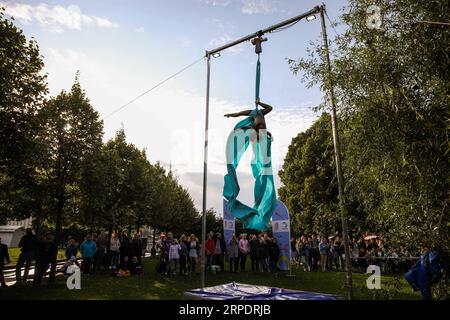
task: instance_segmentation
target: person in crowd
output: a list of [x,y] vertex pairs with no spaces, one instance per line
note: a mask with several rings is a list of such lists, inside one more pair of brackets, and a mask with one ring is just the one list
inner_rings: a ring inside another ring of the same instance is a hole
[[80,266],[76,258],[78,253],[78,245],[75,240],[76,239],[70,238],[68,241],[65,253],[65,256],[67,261],[71,260],[72,257],[75,257],[74,264],[78,266],[80,269]]
[[165,268],[164,274],[168,274],[169,272],[169,262],[170,264],[169,257],[170,247],[173,243],[174,238],[173,237],[173,233],[171,232],[167,232],[166,236],[163,241],[163,245],[165,254],[164,259],[165,257],[165,264],[166,270]]
[[169,269],[168,274],[170,275],[171,274],[176,275],[176,271],[179,263],[181,247],[177,240],[175,238],[169,248]]
[[107,239],[104,233],[100,232],[97,237],[95,241],[96,245],[96,250],[95,254],[94,259],[93,271],[99,271],[101,266],[103,265],[104,267],[104,262],[107,250]]
[[310,253],[310,244],[305,236],[302,236],[300,240],[300,251],[299,249],[301,263],[303,266],[303,270],[306,271],[311,271],[310,261],[309,257]]
[[298,237],[296,240],[295,247],[297,254],[297,256],[294,262],[295,265],[297,269],[299,269],[301,264],[301,252],[300,254],[301,246],[301,237]]
[[[338,239],[338,241],[339,251],[338,249],[339,255],[339,262],[340,270],[345,270],[345,248],[343,239],[340,235]],[[351,252],[353,250],[353,246],[352,241],[353,240],[349,239],[350,255],[350,259],[352,255]]]
[[378,244],[376,239],[374,238],[375,239],[371,239],[367,247],[367,249],[368,253],[372,256],[376,256],[376,253],[379,248]]
[[[18,246],[21,250],[16,266],[16,285],[24,281],[26,282],[29,272],[31,266],[36,254],[37,248],[39,242],[37,238],[33,233],[32,228],[27,228],[26,233],[20,240]],[[23,279],[22,276],[22,269],[25,265]]]
[[327,240],[326,237],[322,237],[322,238],[319,244],[320,260],[320,266],[322,270],[322,272],[326,271],[327,267],[327,260],[329,249],[329,245]]
[[91,266],[92,266],[96,250],[97,250],[95,241],[92,240],[92,236],[89,234],[85,237],[85,241],[83,241],[80,247],[80,251],[82,258],[82,270],[83,274],[91,274]]
[[277,242],[277,238],[275,237],[273,237],[271,242],[269,246],[269,256],[270,268],[272,272],[277,272],[278,268],[277,266],[280,255],[280,249]]
[[341,244],[338,236],[332,241],[331,245],[331,249],[330,270],[334,269],[333,268],[333,263],[337,272],[341,267],[340,264],[340,248]]
[[137,265],[141,266],[142,264],[141,258],[143,249],[142,248],[141,234],[139,232],[134,235],[134,236],[129,246],[129,259],[133,260],[133,257],[136,257],[137,263]]
[[184,274],[183,275],[187,274],[187,270],[188,250],[188,245],[186,241],[186,236],[183,234],[180,238],[179,244],[180,246],[179,260],[180,266],[180,274]]
[[366,270],[367,268],[367,250],[365,241],[363,239],[359,239],[358,244],[358,267],[362,270]]
[[224,257],[226,250],[226,246],[225,242],[222,237],[221,233],[216,233],[215,242],[214,255],[213,262],[214,264],[219,266],[221,271],[224,271]]
[[311,269],[316,270],[318,269],[318,263],[320,258],[319,245],[319,241],[316,236],[317,235],[313,234],[310,240],[310,260]]
[[71,257],[74,256],[76,257],[78,253],[78,246],[75,240],[76,239],[70,238],[69,239],[67,242],[66,250],[65,252],[65,256],[67,260],[70,260]]
[[0,239],[0,283],[1,287],[7,287],[4,276],[4,268],[6,264],[10,263],[10,258],[7,245],[2,243],[1,240],[1,236]]
[[[126,264],[128,263],[128,253],[130,242],[130,240],[126,232],[122,232],[119,236],[120,245],[119,252],[120,258],[119,256],[119,261],[120,261],[119,265]],[[127,261],[125,262],[124,263],[125,257]]]
[[38,286],[42,284],[42,279],[51,264],[57,256],[57,246],[54,242],[54,237],[52,233],[47,233],[42,240],[38,242],[38,245],[36,253],[35,273],[33,283],[34,286]]
[[259,264],[261,272],[268,272],[269,270],[270,261],[269,253],[269,249],[271,245],[271,239],[265,234],[266,235],[259,237],[258,254]]
[[205,243],[205,247],[206,263],[206,267],[208,271],[211,267],[214,254],[215,250],[215,244],[211,234],[212,233],[208,233],[206,242]]
[[291,237],[290,243],[291,257],[291,265],[295,265],[297,261],[298,253],[296,244],[297,244],[296,238],[295,237]]
[[196,272],[196,266],[198,263],[198,258],[199,242],[197,238],[194,234],[191,234],[189,244],[189,248],[188,246],[189,252],[190,269],[189,271],[193,273]]
[[257,235],[250,235],[249,245],[250,247],[250,253],[251,267],[251,271],[259,271],[259,249],[260,243],[258,238]]
[[159,238],[159,239],[156,244],[156,248],[157,252],[159,252],[161,262],[162,261],[166,260],[165,259],[166,252],[164,250],[164,242],[166,235],[164,232],[161,232]]
[[249,243],[247,239],[247,235],[246,234],[242,234],[239,243],[239,252],[240,268],[241,272],[245,272],[246,262],[247,257],[249,253],[250,249]]
[[164,232],[161,232],[158,240],[156,243],[156,251],[159,252],[159,261],[156,269],[157,273],[161,275],[165,275],[167,269],[166,262],[166,257],[169,253],[165,251],[164,242],[166,235]]
[[238,268],[238,264],[239,260],[238,261],[239,251],[239,242],[237,239],[235,234],[233,234],[232,237],[229,242],[228,248],[228,252],[227,252],[229,260],[230,268],[230,272],[232,273],[236,273]]
[[110,239],[110,262],[109,269],[113,269],[113,270],[117,269],[117,267],[119,263],[119,253],[121,245],[119,237],[117,233],[113,233]]

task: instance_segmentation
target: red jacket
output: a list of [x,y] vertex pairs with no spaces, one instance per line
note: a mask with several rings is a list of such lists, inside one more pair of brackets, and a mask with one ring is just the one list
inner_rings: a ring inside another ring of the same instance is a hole
[[214,255],[215,247],[215,245],[214,240],[210,239],[207,239],[205,243],[205,247],[206,255]]

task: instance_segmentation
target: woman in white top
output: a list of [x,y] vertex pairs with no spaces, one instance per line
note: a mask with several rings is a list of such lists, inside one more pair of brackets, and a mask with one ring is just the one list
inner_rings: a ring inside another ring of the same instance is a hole
[[189,247],[189,260],[190,264],[189,269],[190,271],[195,272],[195,268],[198,262],[198,254],[199,244],[197,239],[194,234],[191,234],[190,238]]
[[119,250],[121,245],[120,240],[117,234],[115,233],[114,233],[111,238],[110,241],[110,250],[111,258],[110,265],[110,269],[116,269],[119,261]]

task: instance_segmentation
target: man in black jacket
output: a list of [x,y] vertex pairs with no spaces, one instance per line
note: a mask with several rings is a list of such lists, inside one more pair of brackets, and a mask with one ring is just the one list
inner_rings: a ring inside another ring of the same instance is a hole
[[128,254],[130,262],[135,256],[136,258],[138,266],[142,265],[141,261],[142,253],[142,244],[141,237],[139,233],[136,233],[128,248]]
[[252,271],[258,271],[259,269],[259,263],[260,245],[259,240],[256,235],[252,235],[250,240],[249,242],[250,250],[251,270]]
[[277,265],[280,255],[280,250],[277,242],[277,238],[273,237],[272,242],[272,243],[269,247],[270,266],[272,270],[272,271],[276,272],[278,269]]
[[220,266],[222,272],[223,270],[224,272],[224,257],[226,250],[226,245],[220,233],[217,233],[215,239],[215,247],[214,254],[213,258],[214,264]]
[[1,287],[7,287],[6,283],[5,282],[3,270],[6,262],[6,264],[10,262],[10,259],[8,251],[8,247],[6,244],[2,244],[1,241],[1,237],[0,240],[0,281]]
[[[21,252],[18,259],[16,266],[16,284],[22,283],[22,280],[26,282],[31,264],[35,257],[37,248],[39,242],[37,238],[33,233],[31,228],[27,228],[26,233],[21,239],[18,245],[21,249]],[[23,278],[22,277],[22,268],[25,264],[25,268]]]
[[44,276],[52,261],[56,257],[57,253],[57,247],[54,241],[54,236],[49,233],[45,235],[43,240],[38,243],[38,247],[36,256],[35,273],[33,285],[40,285],[42,281],[42,277]]

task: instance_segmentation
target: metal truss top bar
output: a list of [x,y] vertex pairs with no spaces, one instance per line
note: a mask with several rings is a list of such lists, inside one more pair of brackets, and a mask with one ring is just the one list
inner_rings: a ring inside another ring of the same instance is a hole
[[239,44],[266,33],[269,33],[275,30],[295,22],[317,13],[321,12],[321,7],[317,6],[311,10],[307,12],[276,24],[271,26],[267,28],[246,36],[222,46],[212,50],[206,52],[205,58],[221,51]]

